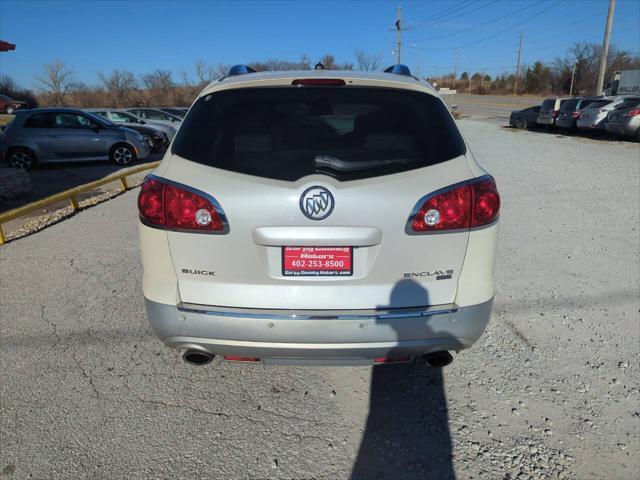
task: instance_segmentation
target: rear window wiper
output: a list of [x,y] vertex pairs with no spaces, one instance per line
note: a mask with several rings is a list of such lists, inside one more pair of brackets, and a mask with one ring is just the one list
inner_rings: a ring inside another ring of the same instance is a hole
[[329,155],[316,155],[314,159],[314,166],[328,168],[336,171],[345,172],[357,171],[393,165],[398,165],[410,163],[413,161],[405,158],[396,159],[374,160],[353,161],[340,159]]

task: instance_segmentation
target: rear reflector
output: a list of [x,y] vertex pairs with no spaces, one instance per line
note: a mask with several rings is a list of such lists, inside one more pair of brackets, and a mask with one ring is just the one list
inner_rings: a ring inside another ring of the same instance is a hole
[[202,192],[153,176],[148,176],[143,183],[138,198],[138,204],[139,214],[142,222],[149,226],[164,228],[177,231],[208,232],[224,232],[226,227],[226,218],[214,199]]
[[251,357],[235,356],[230,355],[228,356],[224,356],[224,359],[228,361],[247,362],[258,362],[261,360],[258,358]]
[[396,358],[392,357],[381,357],[377,358],[374,358],[374,363],[379,364],[400,363],[404,363],[408,362],[413,358],[411,357],[400,357]]
[[297,86],[343,86],[346,84],[344,80],[340,79],[311,78],[307,79],[296,79],[292,81],[292,85]]
[[494,180],[491,176],[487,175],[468,182],[452,186],[426,198],[410,221],[412,232],[421,233],[466,229],[478,227],[492,223],[498,217],[500,205],[500,198]]

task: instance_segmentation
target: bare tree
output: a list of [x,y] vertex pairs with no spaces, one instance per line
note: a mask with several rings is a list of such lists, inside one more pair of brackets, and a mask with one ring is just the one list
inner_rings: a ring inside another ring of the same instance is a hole
[[197,60],[195,63],[195,70],[196,76],[200,85],[205,85],[212,82],[216,79],[217,72],[216,68],[212,65],[208,64],[201,60]]
[[379,54],[368,54],[360,49],[355,49],[354,54],[358,70],[367,71],[374,71],[379,69],[382,58],[382,55],[378,53]]
[[41,84],[40,89],[48,95],[50,103],[56,106],[63,106],[66,95],[74,88],[74,81],[73,77],[74,71],[58,59],[52,63],[43,65],[44,74],[35,79]]
[[98,73],[98,78],[102,83],[111,104],[112,105],[119,108],[127,106],[131,104],[132,98],[137,88],[137,82],[134,74],[128,71],[124,71],[114,70],[111,74],[107,75],[103,73]]

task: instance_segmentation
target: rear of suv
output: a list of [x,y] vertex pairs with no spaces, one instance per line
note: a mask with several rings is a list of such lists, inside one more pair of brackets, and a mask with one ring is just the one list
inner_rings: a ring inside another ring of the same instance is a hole
[[234,67],[229,76],[206,87],[188,113],[170,149],[156,170],[144,181],[138,200],[145,303],[152,329],[167,346],[185,350],[183,358],[192,363],[207,363],[216,355],[232,360],[296,363],[349,364],[393,362],[421,356],[431,366],[442,366],[452,359],[448,351],[468,348],[478,339],[488,323],[494,294],[494,272],[500,200],[493,178],[475,162],[446,107],[433,88],[411,76],[406,67],[397,65],[383,73],[316,71],[255,73],[243,66]]

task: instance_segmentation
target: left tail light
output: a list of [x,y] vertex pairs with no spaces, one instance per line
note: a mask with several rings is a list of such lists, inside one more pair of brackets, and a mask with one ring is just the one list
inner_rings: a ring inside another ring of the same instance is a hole
[[144,181],[138,197],[138,208],[141,221],[148,226],[175,231],[212,233],[225,233],[229,230],[225,215],[217,201],[212,197],[205,193],[184,185],[153,176],[147,176]]
[[438,232],[452,230],[459,230],[475,228],[490,224],[496,220],[499,214],[500,206],[500,197],[493,177],[487,175],[467,182],[451,186],[428,196],[419,202],[419,206],[415,212],[410,218],[407,233],[413,234]]
[[631,117],[640,115],[640,109],[634,109],[627,112],[626,116],[627,116]]
[[581,114],[581,112],[579,111],[575,111],[573,112],[572,113],[572,118],[579,118]]

